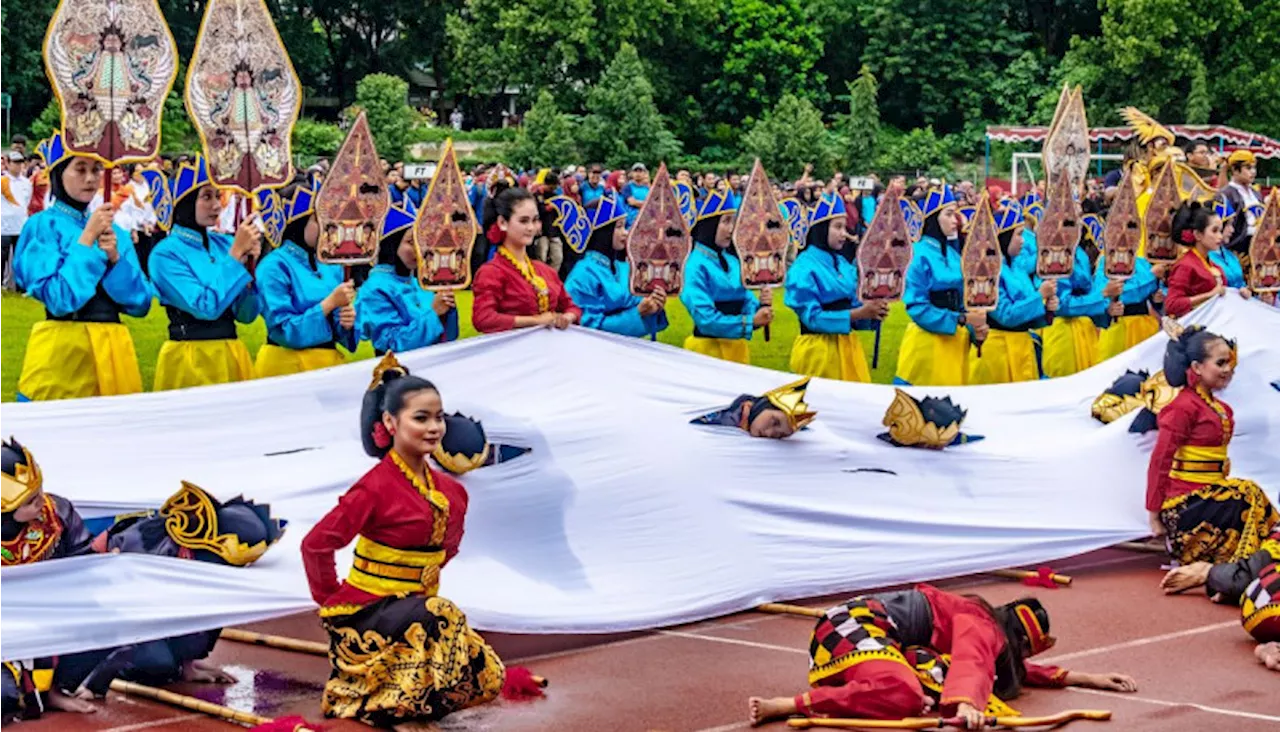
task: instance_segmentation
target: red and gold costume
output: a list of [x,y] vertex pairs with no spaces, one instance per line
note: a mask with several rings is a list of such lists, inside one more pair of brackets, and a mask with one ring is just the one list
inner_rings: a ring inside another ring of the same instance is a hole
[[1242,622],[1245,630],[1261,643],[1280,642],[1280,527],[1261,545],[1257,552],[1237,561],[1218,564],[1211,568],[1207,577],[1206,588],[1209,596],[1219,602],[1239,606],[1242,611]]
[[[996,696],[997,689],[1008,697],[1018,686],[996,676],[1011,673],[1013,663],[1026,667],[1021,684],[1046,687],[1065,686],[1066,670],[1023,662],[1020,651],[1003,655],[1010,637],[989,610],[974,600],[921,584],[913,590],[857,598],[828,610],[815,627],[811,642],[810,690],[795,697],[796,708],[805,716],[882,719],[920,716],[929,697],[949,715],[963,702],[993,714],[1009,715],[1012,711]],[[1025,634],[1026,652],[1031,655],[1051,647],[1053,640],[1047,633],[1047,617],[1034,601],[1023,600],[1007,608]]]
[[530,258],[527,266],[520,264],[504,247],[499,247],[492,259],[478,269],[473,287],[474,295],[472,321],[476,330],[485,333],[506,331],[515,328],[515,316],[536,316],[546,312],[573,313],[579,321],[583,313],[572,300],[554,269],[543,263]]
[[1228,477],[1230,472],[1228,448],[1234,428],[1234,418],[1230,406],[1218,399],[1200,383],[1194,372],[1188,372],[1188,384],[1158,415],[1158,439],[1149,463],[1146,505],[1148,511],[1158,511],[1167,531],[1171,554],[1182,564],[1203,561],[1214,563],[1235,562],[1256,552],[1275,526],[1280,516],[1257,484],[1248,480]]
[[[505,668],[497,655],[469,625],[459,607],[436,595],[441,568],[456,554],[463,534],[468,495],[461,484],[446,474],[428,468],[425,482],[391,449],[378,465],[361,478],[303,540],[302,553],[310,588],[330,637],[333,671],[324,691],[322,706],[326,716],[358,719],[373,725],[386,725],[413,719],[438,719],[452,712],[495,699],[503,687]],[[334,552],[355,540],[355,558],[347,579],[339,583],[334,564]]]
[[1168,287],[1165,303],[1165,312],[1168,316],[1178,318],[1192,310],[1191,298],[1210,292],[1225,281],[1225,275],[1220,267],[1202,257],[1193,247],[1187,251],[1174,265],[1169,274]]

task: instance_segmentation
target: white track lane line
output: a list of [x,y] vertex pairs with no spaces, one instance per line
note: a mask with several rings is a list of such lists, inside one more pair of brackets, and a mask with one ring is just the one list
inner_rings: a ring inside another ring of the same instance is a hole
[[1222,622],[1174,632],[1127,641],[1115,644],[1048,657],[1042,660],[1037,659],[1038,663],[1049,665],[1057,665],[1064,661],[1157,643],[1161,642],[1240,626],[1240,620]]
[[778,651],[809,656],[809,651],[804,649],[749,641],[731,638],[718,637],[699,634],[675,631],[659,630],[657,634],[664,636],[693,639],[742,646],[766,650]]
[[111,727],[101,731],[104,732],[133,732],[137,730],[143,730],[166,725],[180,724],[198,719],[205,719],[219,721],[217,717],[212,716],[199,713],[194,713],[154,720],[147,722]]
[[1249,719],[1264,721],[1280,722],[1280,716],[1214,707],[1197,703],[1168,701],[1137,696],[1130,694],[1075,687],[1069,687],[1067,690],[1072,692],[1102,696],[1111,698],[1167,707],[1187,707],[1210,713]]

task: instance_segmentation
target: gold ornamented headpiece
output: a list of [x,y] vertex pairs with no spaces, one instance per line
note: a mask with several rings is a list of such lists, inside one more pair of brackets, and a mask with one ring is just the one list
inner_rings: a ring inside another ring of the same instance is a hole
[[800,430],[816,418],[817,413],[809,411],[809,407],[804,400],[807,387],[810,381],[810,377],[805,377],[799,380],[766,392],[763,396],[775,407],[782,411],[786,416],[793,430]]
[[236,566],[247,566],[261,557],[269,547],[269,541],[263,540],[251,545],[242,542],[237,534],[220,532],[216,504],[210,495],[200,487],[182,480],[182,488],[165,502],[160,513],[166,518],[165,526],[168,534],[179,546],[192,550],[204,550],[212,553],[227,563]]
[[1146,146],[1156,139],[1161,138],[1165,139],[1172,146],[1176,140],[1174,133],[1150,116],[1135,107],[1130,106],[1122,109],[1121,113],[1131,129],[1138,135],[1140,144]]
[[371,382],[366,391],[371,391],[383,383],[384,374],[389,371],[397,371],[403,375],[408,375],[408,370],[398,360],[395,356],[394,352],[388,350],[374,368]]
[[23,463],[15,463],[12,467],[14,473],[4,472],[0,478],[2,485],[2,512],[7,513],[15,510],[23,505],[42,489],[42,473],[30,451],[11,437],[4,446],[23,455]]

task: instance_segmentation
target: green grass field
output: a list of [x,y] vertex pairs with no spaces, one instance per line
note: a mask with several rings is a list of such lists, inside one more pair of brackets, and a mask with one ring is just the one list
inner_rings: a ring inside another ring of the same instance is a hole
[[[14,400],[31,325],[44,317],[43,306],[34,299],[5,292],[0,303],[0,368],[2,378],[0,400]],[[758,366],[787,371],[791,344],[798,332],[798,322],[795,313],[781,306],[782,292],[775,292],[775,302],[779,304],[771,330],[772,340],[766,343],[759,330],[752,344],[752,363]],[[162,308],[156,303],[146,318],[123,318],[133,335],[144,386],[149,389],[153,379],[156,356],[167,335],[167,319]],[[873,381],[890,384],[896,364],[898,347],[907,318],[901,304],[895,304],[883,329],[879,369],[873,370]],[[659,341],[680,347],[692,330],[692,322],[681,303],[673,298],[666,306],[671,327],[659,335]],[[259,321],[239,328],[239,335],[254,356],[265,340],[265,326]],[[471,292],[460,292],[457,301],[460,312],[461,336],[465,338],[477,335],[471,324]],[[372,347],[363,341],[353,359],[372,358]],[[869,359],[872,353],[873,333],[859,333]]]

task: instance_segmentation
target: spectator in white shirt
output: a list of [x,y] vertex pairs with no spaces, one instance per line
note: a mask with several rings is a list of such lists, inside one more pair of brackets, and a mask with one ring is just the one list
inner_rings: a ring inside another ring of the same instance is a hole
[[5,161],[0,190],[0,253],[2,257],[3,277],[3,288],[9,290],[13,290],[12,258],[17,241],[28,216],[28,207],[32,193],[32,184],[25,175],[25,156],[16,149],[5,153]]

